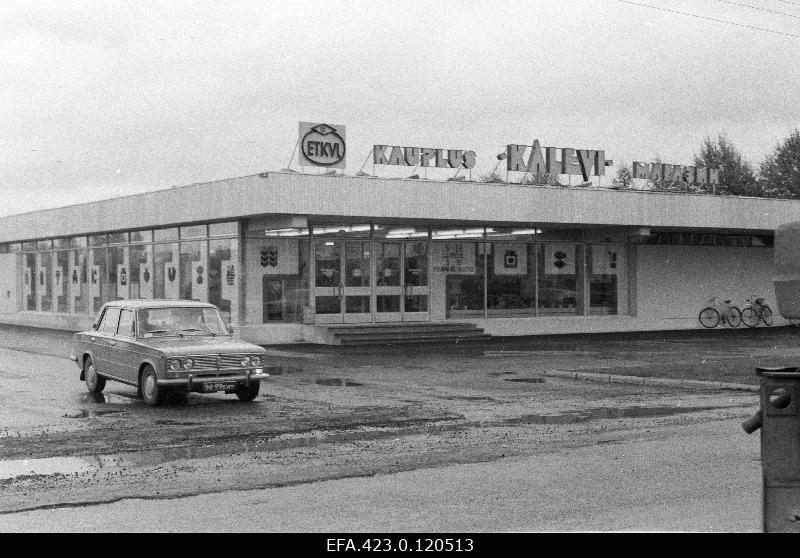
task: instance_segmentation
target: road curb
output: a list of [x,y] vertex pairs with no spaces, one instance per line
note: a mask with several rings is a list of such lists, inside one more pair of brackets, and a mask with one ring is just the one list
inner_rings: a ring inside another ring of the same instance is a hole
[[544,376],[552,377],[590,381],[666,387],[683,388],[705,390],[730,390],[758,392],[760,388],[756,385],[716,381],[695,380],[667,378],[656,378],[646,377],[574,371],[546,370]]

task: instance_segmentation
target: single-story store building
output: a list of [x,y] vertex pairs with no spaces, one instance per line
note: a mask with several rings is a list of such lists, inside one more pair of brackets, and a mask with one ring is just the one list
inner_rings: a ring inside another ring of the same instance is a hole
[[332,342],[331,331],[343,323],[378,328],[383,324],[473,324],[492,336],[698,328],[698,313],[711,297],[733,300],[740,307],[752,295],[764,296],[775,310],[772,280],[774,228],[800,218],[800,201],[589,187],[568,187],[281,172],[266,173],[191,185],[0,218],[0,322],[76,330],[88,328],[103,302],[128,298],[163,298],[208,301],[218,306],[241,338],[258,343]]

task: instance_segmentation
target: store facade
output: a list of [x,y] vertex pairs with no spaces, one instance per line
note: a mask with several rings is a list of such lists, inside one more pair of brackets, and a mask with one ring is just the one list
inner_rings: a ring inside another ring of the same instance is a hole
[[772,232],[777,225],[800,218],[800,202],[671,193],[423,180],[407,180],[272,172],[8,217],[0,219],[0,322],[78,330],[88,326],[103,302],[128,298],[163,298],[207,301],[217,305],[242,338],[259,343],[326,342],[326,328],[334,325],[421,322],[471,322],[496,335],[693,328],[701,305],[712,295],[742,301],[753,294],[772,298]]

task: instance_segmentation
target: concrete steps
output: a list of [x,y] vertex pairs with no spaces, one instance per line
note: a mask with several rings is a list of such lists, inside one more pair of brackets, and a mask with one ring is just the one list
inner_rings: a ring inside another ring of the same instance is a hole
[[336,345],[364,345],[461,342],[468,341],[479,341],[489,339],[490,335],[486,334],[473,323],[430,323],[411,322],[407,323],[353,324],[327,326],[327,330]]

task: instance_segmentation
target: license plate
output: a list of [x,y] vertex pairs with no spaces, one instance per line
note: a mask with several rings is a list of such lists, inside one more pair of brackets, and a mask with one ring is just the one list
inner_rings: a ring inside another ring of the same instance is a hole
[[203,384],[203,392],[212,392],[232,390],[235,388],[235,383],[231,382],[232,383],[207,383]]

